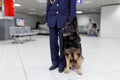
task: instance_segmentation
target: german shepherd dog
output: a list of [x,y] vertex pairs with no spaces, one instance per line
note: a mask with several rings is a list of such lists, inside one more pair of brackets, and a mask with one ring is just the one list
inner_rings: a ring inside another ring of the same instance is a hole
[[81,66],[81,64],[83,60],[82,52],[81,43],[80,44],[81,38],[79,37],[79,33],[77,21],[77,17],[76,17],[72,20],[74,21],[67,20],[67,22],[65,26],[62,30],[63,31],[64,45],[64,50],[66,61],[66,67],[64,72],[67,73],[71,72],[70,71],[70,69],[77,69],[77,73],[80,75],[82,75]]

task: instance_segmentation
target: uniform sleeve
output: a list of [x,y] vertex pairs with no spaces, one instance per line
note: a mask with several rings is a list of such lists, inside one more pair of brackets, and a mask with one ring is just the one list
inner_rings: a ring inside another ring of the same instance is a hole
[[46,23],[48,19],[48,13],[50,9],[50,4],[51,6],[50,1],[51,0],[47,0],[46,11]]
[[70,0],[70,20],[72,20],[76,15],[76,0]]

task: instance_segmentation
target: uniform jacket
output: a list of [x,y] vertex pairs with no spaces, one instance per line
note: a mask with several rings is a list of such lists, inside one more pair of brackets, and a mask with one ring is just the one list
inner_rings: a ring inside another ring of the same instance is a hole
[[66,21],[67,17],[70,18],[71,21],[76,15],[76,0],[55,0],[57,1],[53,4],[50,4],[50,0],[47,0],[46,15],[46,22],[47,22],[49,27],[54,27],[57,23],[57,27],[60,28],[64,27],[65,24],[67,20]]

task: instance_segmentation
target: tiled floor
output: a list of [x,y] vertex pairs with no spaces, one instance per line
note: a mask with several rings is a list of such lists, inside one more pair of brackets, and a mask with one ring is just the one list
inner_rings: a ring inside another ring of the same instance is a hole
[[32,41],[26,42],[23,44],[11,44],[12,41],[0,41],[0,80],[120,80],[120,39],[106,38],[99,38],[93,37],[81,36],[82,42],[83,51],[83,55],[85,58],[85,59],[82,65],[83,73],[83,75],[81,76],[77,75],[75,71],[70,71],[70,73],[68,74],[62,73],[58,73],[58,70],[50,71],[48,69],[51,64],[50,58],[49,47],[49,37],[40,35],[41,36],[34,36],[34,39],[36,39],[36,41]]

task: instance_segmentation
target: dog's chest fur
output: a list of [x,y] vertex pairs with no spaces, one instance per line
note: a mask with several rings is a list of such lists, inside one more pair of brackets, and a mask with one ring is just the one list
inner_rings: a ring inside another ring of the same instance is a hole
[[72,48],[80,48],[81,46],[80,40],[81,41],[79,36],[75,37],[74,35],[75,38],[74,39],[70,39],[70,36],[69,38],[65,38],[64,40],[65,44],[64,42],[64,47],[65,49]]

